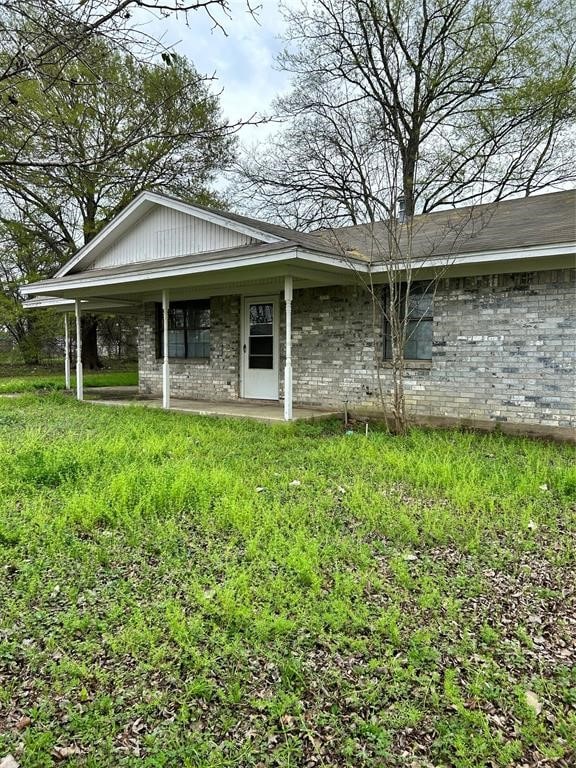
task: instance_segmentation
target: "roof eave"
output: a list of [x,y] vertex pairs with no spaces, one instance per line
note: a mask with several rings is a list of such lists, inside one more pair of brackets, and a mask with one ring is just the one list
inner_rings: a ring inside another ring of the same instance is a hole
[[208,272],[216,273],[249,266],[262,266],[297,260],[301,260],[340,270],[364,269],[367,265],[360,261],[354,266],[340,257],[327,253],[318,252],[302,248],[294,244],[287,244],[285,250],[277,250],[262,254],[247,254],[243,256],[235,256],[228,259],[197,261],[183,265],[162,266],[159,262],[152,270],[149,262],[140,270],[132,270],[110,275],[98,275],[96,270],[62,278],[55,278],[26,285],[21,288],[22,293],[28,296],[67,292],[88,288],[153,281]]

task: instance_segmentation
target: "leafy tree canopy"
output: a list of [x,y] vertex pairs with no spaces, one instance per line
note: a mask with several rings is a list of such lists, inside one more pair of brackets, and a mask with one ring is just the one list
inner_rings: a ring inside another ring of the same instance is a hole
[[[211,92],[210,81],[200,76],[188,60],[175,54],[143,62],[103,38],[94,38],[82,57],[68,60],[65,47],[61,56],[37,69],[36,77],[19,81],[0,129],[0,143],[4,155],[18,160],[0,166],[0,237],[2,241],[3,291],[18,303],[18,284],[52,273],[80,245],[87,242],[141,191],[149,189],[176,194],[191,201],[218,204],[213,191],[214,175],[231,161],[235,150],[234,131],[222,117],[217,96]],[[28,158],[54,159],[54,164],[27,163]]]

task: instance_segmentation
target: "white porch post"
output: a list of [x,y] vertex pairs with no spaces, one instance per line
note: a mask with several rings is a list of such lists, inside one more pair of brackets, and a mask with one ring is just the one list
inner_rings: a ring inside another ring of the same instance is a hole
[[292,389],[292,345],[291,332],[293,285],[293,280],[291,276],[285,276],[284,283],[285,317],[285,331],[286,335],[285,342],[285,360],[284,383],[284,419],[288,421],[292,420],[293,413],[292,402],[293,398]]
[[83,377],[82,354],[82,342],[81,319],[80,300],[76,298],[75,303],[76,333],[76,394],[79,401],[83,400]]
[[170,381],[169,358],[169,340],[168,333],[169,311],[169,290],[162,290],[163,329],[163,409],[170,409]]
[[64,353],[65,375],[65,389],[70,391],[71,385],[70,351],[70,339],[69,328],[68,313],[64,313]]

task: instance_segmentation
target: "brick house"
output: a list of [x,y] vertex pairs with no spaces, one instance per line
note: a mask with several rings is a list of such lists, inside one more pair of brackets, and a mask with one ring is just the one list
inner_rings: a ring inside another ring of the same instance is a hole
[[[165,408],[175,399],[282,401],[286,420],[292,418],[292,404],[327,406],[377,412],[390,387],[389,346],[385,320],[366,287],[371,282],[385,303],[391,265],[388,249],[391,225],[385,222],[306,234],[242,216],[208,209],[155,193],[143,192],[51,279],[27,285],[28,307],[50,306],[75,313],[78,324],[82,312],[137,312],[139,317],[139,389],[142,394],[162,396]],[[570,434],[576,425],[576,321],[575,317],[576,191],[572,190],[414,217],[409,267],[413,275],[409,304],[413,325],[406,348],[406,400],[411,419],[419,423],[495,426],[512,431]],[[77,395],[82,398],[82,367],[77,361]],[[394,231],[403,237],[406,227],[394,222]],[[395,262],[395,280],[407,268]]]

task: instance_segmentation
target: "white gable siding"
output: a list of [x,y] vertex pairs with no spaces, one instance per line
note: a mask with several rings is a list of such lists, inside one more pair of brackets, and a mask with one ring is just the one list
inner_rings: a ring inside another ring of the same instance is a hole
[[126,233],[117,240],[105,251],[97,256],[87,269],[97,269],[205,252],[227,249],[256,242],[254,238],[190,215],[162,206],[157,206],[143,217]]

